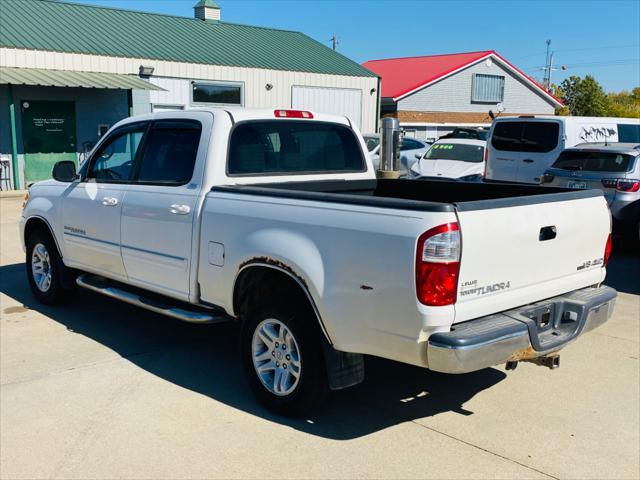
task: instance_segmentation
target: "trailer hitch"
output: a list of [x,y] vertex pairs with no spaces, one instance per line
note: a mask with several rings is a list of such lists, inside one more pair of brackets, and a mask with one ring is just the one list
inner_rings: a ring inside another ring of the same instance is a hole
[[534,358],[522,359],[518,361],[514,360],[507,361],[505,366],[506,370],[516,370],[519,361],[528,362],[551,369],[559,368],[560,364],[560,355],[556,353]]

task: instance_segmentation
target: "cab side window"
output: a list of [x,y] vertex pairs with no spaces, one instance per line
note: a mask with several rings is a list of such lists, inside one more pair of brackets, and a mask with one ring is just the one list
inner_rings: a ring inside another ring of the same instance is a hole
[[87,178],[103,183],[121,183],[129,181],[132,175],[136,156],[146,129],[146,125],[136,125],[138,126],[125,128],[119,131],[115,131],[99,148],[92,158],[87,174]]
[[189,182],[192,178],[198,150],[202,128],[200,122],[188,120],[163,120],[154,122],[146,138],[141,156],[140,164],[136,178],[137,183],[143,184],[147,183],[169,185],[183,185]]

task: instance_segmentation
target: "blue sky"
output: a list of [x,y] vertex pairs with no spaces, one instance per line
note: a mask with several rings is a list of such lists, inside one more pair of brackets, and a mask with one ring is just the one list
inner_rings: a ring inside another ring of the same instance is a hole
[[[594,75],[607,91],[629,90],[640,85],[640,0],[523,1],[329,0],[216,0],[221,7],[223,21],[290,29],[301,31],[329,46],[332,34],[338,35],[338,51],[359,63],[370,59],[473,51],[494,49],[527,73],[537,78],[542,76],[540,68],[545,62],[546,39],[551,39],[557,66],[566,65],[566,70],[554,71],[552,79],[556,83],[569,75]],[[192,17],[192,6],[198,0],[81,0],[79,2]]]

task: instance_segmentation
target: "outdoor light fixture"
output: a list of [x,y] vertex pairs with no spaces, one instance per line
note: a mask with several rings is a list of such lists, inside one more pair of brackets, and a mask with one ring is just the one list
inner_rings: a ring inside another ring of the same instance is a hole
[[269,83],[268,82],[265,86],[265,88],[268,92],[269,91],[273,89],[273,85]]
[[370,91],[370,95],[372,95],[376,92],[376,88],[372,88]]
[[151,76],[155,70],[154,67],[148,66],[140,65],[139,70],[139,75],[142,76]]

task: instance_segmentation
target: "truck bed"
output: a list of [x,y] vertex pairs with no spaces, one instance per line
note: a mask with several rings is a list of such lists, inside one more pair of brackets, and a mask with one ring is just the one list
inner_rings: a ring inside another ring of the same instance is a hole
[[290,182],[286,183],[271,183],[252,185],[220,186],[213,187],[211,191],[233,191],[245,194],[352,204],[388,208],[438,212],[479,210],[572,200],[602,196],[601,190],[581,190],[513,184],[472,183],[454,181],[392,179],[375,180]]

